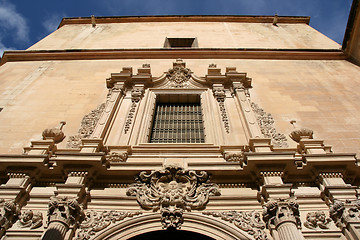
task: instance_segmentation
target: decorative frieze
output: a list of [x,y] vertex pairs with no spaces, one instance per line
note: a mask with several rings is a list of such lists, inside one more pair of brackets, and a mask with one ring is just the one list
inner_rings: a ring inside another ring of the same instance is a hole
[[86,210],[85,212],[85,216],[84,220],[79,227],[79,230],[77,234],[76,240],[87,240],[97,233],[103,230],[111,224],[118,223],[126,218],[131,217],[142,214],[142,212],[138,211],[137,212],[123,211],[108,210],[104,211]]
[[70,148],[79,148],[81,145],[81,139],[84,138],[89,138],[93,132],[96,126],[96,125],[100,118],[105,108],[105,103],[104,103],[100,105],[95,109],[88,114],[83,117],[80,128],[77,135],[70,136],[68,141],[67,142],[67,147]]
[[43,224],[43,217],[42,213],[38,211],[26,210],[27,211],[22,211],[21,215],[19,216],[19,220],[17,223],[17,224],[20,228],[24,228],[35,229],[41,227]]
[[274,124],[274,120],[271,114],[267,113],[261,108],[256,104],[252,102],[251,106],[256,116],[257,121],[260,127],[262,134],[267,138],[271,138],[274,146],[279,147],[288,147],[287,140],[286,136],[284,134],[278,133],[273,124]]
[[264,230],[265,228],[265,223],[261,220],[261,216],[259,212],[253,211],[224,211],[220,212],[210,211],[204,211],[203,214],[221,218],[221,219],[229,222],[234,224],[235,226],[251,235],[257,240],[265,240],[269,239],[267,235]]
[[329,229],[329,224],[331,221],[331,219],[326,217],[324,211],[317,211],[315,212],[311,212],[307,213],[306,220],[304,223],[304,226],[309,229]]
[[204,209],[209,200],[209,196],[214,195],[218,196],[220,193],[218,186],[212,183],[207,183],[209,179],[209,175],[205,171],[201,171],[199,175],[194,171],[188,170],[175,166],[167,166],[164,170],[152,171],[149,175],[145,172],[141,172],[137,178],[138,183],[131,184],[127,190],[127,196],[135,196],[140,206],[145,209],[156,211],[160,210],[162,223],[164,229],[174,228],[179,229],[183,221],[183,217],[182,215],[185,210],[189,211],[193,209]]
[[126,151],[122,152],[111,152],[110,154],[106,155],[106,160],[109,162],[125,162],[127,160],[128,156],[128,152],[124,152]]

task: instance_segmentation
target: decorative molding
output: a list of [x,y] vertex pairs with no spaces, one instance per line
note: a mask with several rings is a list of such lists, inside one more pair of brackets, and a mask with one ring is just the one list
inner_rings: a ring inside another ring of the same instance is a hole
[[131,99],[132,103],[126,120],[124,129],[125,135],[128,132],[132,123],[133,119],[134,118],[137,106],[144,94],[145,90],[143,85],[139,86],[137,86],[135,85],[131,91]]
[[317,211],[315,212],[311,212],[307,213],[306,220],[304,224],[305,227],[309,229],[319,229],[317,228],[324,229],[329,229],[329,226],[328,226],[331,221],[331,219],[326,217],[324,211]]
[[84,213],[81,207],[76,198],[72,198],[68,197],[64,196],[66,197],[51,197],[50,200],[48,210],[48,223],[55,222],[60,222],[64,224],[68,227],[72,225],[76,225],[82,221],[84,217]]
[[109,162],[126,162],[126,161],[128,157],[128,152],[124,151],[122,152],[111,152],[110,154],[106,155],[106,160]]
[[125,219],[126,218],[131,217],[142,214],[142,212],[138,211],[137,212],[108,210],[103,211],[87,210],[85,213],[85,218],[79,227],[80,231],[77,234],[76,240],[87,240],[89,239],[98,232],[102,231],[110,225]]
[[219,104],[221,118],[224,124],[224,126],[226,133],[229,133],[230,131],[229,121],[226,110],[224,102],[225,102],[225,96],[226,98],[224,86],[221,84],[214,84],[213,87],[213,92],[214,96]]
[[213,183],[207,183],[209,179],[208,172],[202,171],[198,174],[194,171],[190,170],[186,170],[180,167],[174,166],[166,166],[164,170],[152,171],[149,175],[144,171],[139,174],[137,178],[138,183],[132,184],[129,187],[126,192],[128,196],[136,196],[138,203],[143,209],[156,211],[160,210],[161,214],[161,221],[164,229],[174,228],[176,229],[180,229],[183,222],[183,212],[195,209],[199,210],[205,208],[209,200],[209,196],[214,195],[219,196],[220,192],[218,186]]
[[267,240],[269,239],[264,230],[265,228],[265,224],[261,219],[261,214],[255,211],[224,211],[220,212],[210,211],[204,211],[203,214],[221,218],[221,219],[229,222],[234,224],[235,226],[251,235],[257,240]]
[[37,211],[33,212],[32,210],[25,210],[27,211],[23,211],[21,215],[19,216],[19,220],[17,223],[17,225],[21,228],[26,228],[35,229],[41,227],[43,224],[43,216],[41,212]]
[[267,224],[269,229],[273,226],[277,229],[279,225],[280,225],[285,222],[290,222],[294,223],[299,229],[301,226],[300,215],[299,210],[299,206],[295,199],[291,198],[290,199],[286,199],[272,200],[268,201],[267,203],[263,205],[263,219]]
[[7,229],[9,229],[18,218],[21,212],[20,213],[20,208],[18,204],[13,200],[8,200],[0,199],[1,214],[0,215],[0,232],[1,236]]
[[77,135],[70,136],[67,142],[67,148],[78,148],[82,145],[81,139],[84,138],[89,138],[93,132],[97,123],[100,119],[101,115],[105,109],[105,103],[103,103],[93,110],[88,114],[83,117],[80,128]]
[[257,121],[260,127],[261,131],[264,136],[264,137],[271,138],[274,146],[279,147],[284,147],[284,148],[288,147],[287,140],[286,136],[284,134],[278,133],[274,126],[273,127],[274,121],[272,115],[267,113],[261,108],[256,104],[252,102],[251,106],[256,116]]
[[169,69],[167,73],[166,72],[166,76],[171,83],[171,86],[175,88],[182,88],[187,87],[188,83],[187,83],[189,80],[191,76],[191,70],[188,68],[186,68],[186,63],[181,59],[177,59],[173,64],[173,68]]
[[228,162],[236,162],[243,163],[244,157],[244,153],[242,151],[238,151],[236,152],[224,152],[223,157],[224,155],[224,159]]

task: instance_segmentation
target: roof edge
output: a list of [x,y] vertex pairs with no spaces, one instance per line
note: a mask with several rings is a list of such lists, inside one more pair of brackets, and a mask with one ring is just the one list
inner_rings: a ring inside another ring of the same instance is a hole
[[[272,23],[274,19],[274,16],[266,16],[244,15],[163,15],[159,16],[112,16],[114,17],[107,16],[103,16],[95,17],[96,23],[118,23],[141,22],[236,22],[259,23]],[[309,24],[310,20],[310,16],[278,16],[277,23],[304,24]],[[78,17],[76,18],[63,18],[60,23],[58,29],[65,25],[76,24],[91,24],[91,17]]]

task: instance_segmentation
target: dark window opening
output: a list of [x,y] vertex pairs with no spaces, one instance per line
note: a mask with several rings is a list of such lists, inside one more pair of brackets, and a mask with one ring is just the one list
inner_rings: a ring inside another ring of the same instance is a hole
[[166,38],[165,40],[164,47],[167,48],[191,48],[198,47],[197,40],[196,38]]
[[[158,98],[155,111],[151,136],[150,139],[150,143],[204,143],[204,134],[202,116],[200,101],[181,102],[171,103],[171,100],[166,103],[160,101],[164,99],[170,100],[165,96]],[[192,100],[200,97],[198,96],[191,95],[183,99]],[[180,96],[175,96],[171,99],[176,99]]]

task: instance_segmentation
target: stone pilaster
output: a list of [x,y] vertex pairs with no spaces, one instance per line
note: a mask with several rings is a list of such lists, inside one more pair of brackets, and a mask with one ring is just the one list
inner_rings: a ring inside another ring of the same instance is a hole
[[20,213],[21,215],[20,208],[25,202],[27,198],[29,192],[31,188],[31,183],[30,178],[27,174],[23,173],[8,173],[8,177],[9,177],[8,181],[4,184],[0,186],[0,207],[1,211],[0,218],[0,237],[4,235],[7,230],[12,226],[14,222],[18,220]]
[[55,192],[56,196],[52,197],[49,203],[48,216],[48,227],[42,238],[43,240],[58,239],[65,239],[65,237],[68,233],[69,229],[75,230],[84,218],[84,215],[82,207],[79,203],[86,201],[86,187],[85,189],[86,178],[88,174],[87,172],[73,171],[68,174],[68,178],[64,184],[56,184],[57,189]]
[[292,184],[284,184],[282,178],[283,172],[272,172],[261,172],[264,184],[261,188],[261,193],[265,202],[263,205],[263,219],[275,240],[287,240],[289,239],[300,240],[304,239],[300,230],[301,224],[299,214],[299,206],[291,192]]
[[83,220],[84,216],[83,210],[79,203],[78,204],[77,198],[67,197],[52,197],[49,202],[48,217],[48,227],[41,240],[55,240],[53,239],[59,240],[65,239],[66,234],[70,227],[75,227]]

